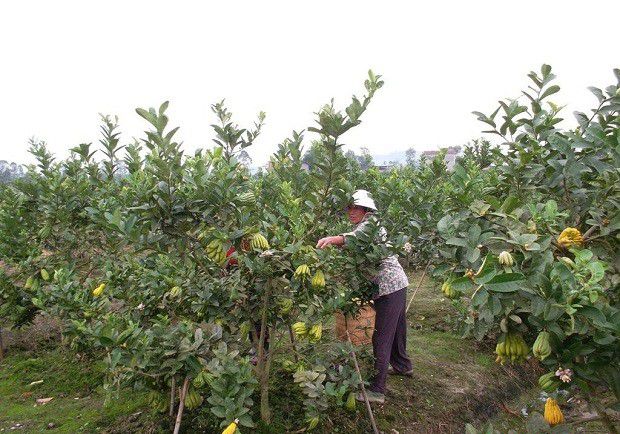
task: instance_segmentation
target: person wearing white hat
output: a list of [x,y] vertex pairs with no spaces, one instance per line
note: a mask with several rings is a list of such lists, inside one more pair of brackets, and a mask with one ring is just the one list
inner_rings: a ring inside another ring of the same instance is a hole
[[[382,260],[380,265],[378,274],[371,279],[378,287],[378,292],[374,299],[374,307],[376,312],[375,329],[373,335],[373,351],[375,358],[375,374],[373,378],[367,395],[370,401],[374,402],[383,403],[385,399],[385,386],[387,374],[393,374],[409,376],[413,374],[412,364],[406,352],[406,289],[409,284],[408,279],[395,254]],[[330,245],[341,246],[345,244],[347,237],[354,237],[362,231],[374,217],[377,207],[369,192],[365,190],[358,190],[353,193],[351,204],[346,208],[349,220],[352,224],[356,225],[352,232],[321,238],[317,244],[317,248],[324,248]],[[381,242],[386,242],[387,236],[385,229],[381,227],[380,232]],[[359,393],[357,399],[362,401],[363,397]]]

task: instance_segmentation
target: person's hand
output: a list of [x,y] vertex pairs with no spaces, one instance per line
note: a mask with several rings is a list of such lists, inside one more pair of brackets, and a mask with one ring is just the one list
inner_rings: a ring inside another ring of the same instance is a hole
[[334,245],[339,246],[343,244],[344,244],[344,237],[340,235],[338,236],[330,236],[322,238],[317,242],[316,248],[320,248],[321,249],[325,248],[330,245]]

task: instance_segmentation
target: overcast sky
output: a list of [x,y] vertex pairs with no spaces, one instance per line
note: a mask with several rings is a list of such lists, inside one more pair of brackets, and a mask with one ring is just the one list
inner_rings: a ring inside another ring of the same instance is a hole
[[181,127],[179,135],[189,153],[200,146],[212,146],[210,104],[224,98],[242,126],[250,122],[261,109],[268,114],[264,132],[250,153],[255,164],[264,164],[279,142],[294,129],[301,130],[313,124],[313,113],[334,96],[339,107],[347,104],[353,92],[361,96],[368,67],[383,75],[386,84],[376,96],[361,125],[342,138],[350,150],[366,146],[373,154],[382,154],[414,147],[420,150],[465,143],[479,136],[483,126],[470,113],[473,109],[490,113],[500,97],[516,97],[528,83],[526,73],[546,62],[552,65],[563,91],[552,100],[568,105],[564,116],[571,119],[573,109],[588,110],[595,100],[585,87],[592,85],[604,87],[615,82],[611,69],[620,66],[617,25],[618,1],[569,2],[565,1],[435,1],[431,2],[351,1],[127,1],[24,1],[2,2],[0,9],[0,114],[1,124],[0,159],[30,163],[26,142],[31,136],[46,140],[52,151],[64,159],[72,145],[98,141],[99,113],[119,115],[124,143],[141,136],[146,124],[134,112],[135,107],[152,107],[170,99],[170,125]]

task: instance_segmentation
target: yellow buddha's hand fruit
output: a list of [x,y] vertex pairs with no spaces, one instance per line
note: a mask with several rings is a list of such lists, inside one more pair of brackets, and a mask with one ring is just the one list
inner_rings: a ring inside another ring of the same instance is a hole
[[525,342],[521,334],[517,332],[509,332],[502,335],[498,341],[495,351],[497,355],[496,361],[502,365],[509,361],[516,363],[524,362],[526,359],[529,352],[529,348]]
[[441,290],[445,297],[449,299],[454,299],[459,298],[460,294],[460,292],[456,290],[452,287],[451,281],[447,281],[443,283]]
[[303,264],[297,267],[294,273],[295,278],[304,280],[310,276],[310,270],[308,266],[309,265]]
[[222,241],[216,239],[210,242],[206,247],[206,251],[207,257],[218,264],[223,264],[226,260],[226,254],[224,250]]
[[105,289],[106,285],[107,284],[103,283],[98,286],[92,291],[92,295],[95,297],[97,297],[101,296]]
[[233,434],[236,432],[238,423],[239,422],[238,419],[236,419],[221,433],[224,434]]
[[546,422],[553,426],[560,424],[564,422],[564,417],[558,405],[556,400],[552,398],[548,398],[545,404],[544,414],[544,418]]
[[316,324],[312,326],[308,332],[308,336],[310,344],[311,343],[315,343],[319,341],[321,339],[322,335],[322,324]]
[[254,249],[262,250],[266,250],[270,248],[268,241],[263,235],[259,233],[255,233],[252,237],[250,243],[251,248]]
[[569,227],[564,229],[561,233],[558,238],[558,244],[566,248],[569,248],[575,246],[579,246],[583,244],[583,237],[581,233],[578,229]]
[[311,282],[312,286],[319,288],[325,287],[326,281],[325,283],[325,278],[323,273],[321,270],[317,270],[314,275]]
[[297,322],[292,325],[292,329],[294,332],[297,338],[301,338],[305,336],[307,333],[307,328],[305,323],[303,322]]

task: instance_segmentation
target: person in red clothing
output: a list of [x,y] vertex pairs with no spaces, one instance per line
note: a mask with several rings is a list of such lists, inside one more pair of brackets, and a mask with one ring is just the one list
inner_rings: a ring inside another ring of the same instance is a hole
[[[227,269],[233,266],[239,265],[238,264],[238,260],[234,257],[229,259],[226,265]],[[232,245],[226,253],[226,258],[228,258],[232,256],[236,251],[235,247],[233,246]]]

